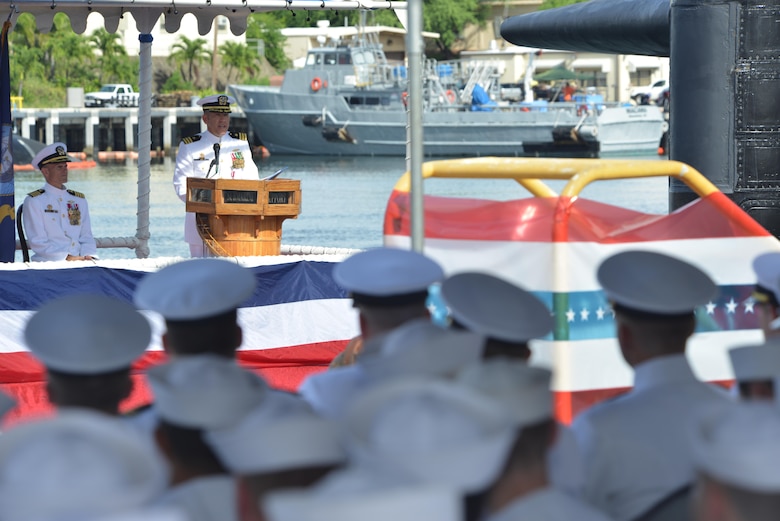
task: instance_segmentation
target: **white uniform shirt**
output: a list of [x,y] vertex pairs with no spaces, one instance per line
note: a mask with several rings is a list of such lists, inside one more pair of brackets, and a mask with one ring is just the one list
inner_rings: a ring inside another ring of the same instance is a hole
[[352,401],[363,394],[370,384],[358,363],[348,366],[329,369],[323,372],[310,375],[303,381],[298,390],[300,396],[316,413],[325,418],[336,421],[342,419]]
[[636,518],[673,492],[692,481],[695,475],[690,446],[692,421],[700,411],[730,405],[726,395],[713,387],[696,379],[684,355],[673,355],[657,358],[635,366],[635,382],[632,391],[613,400],[597,405],[578,416],[571,427],[580,445],[585,475],[582,498],[618,521],[626,521]]
[[554,488],[548,487],[528,494],[515,500],[498,512],[488,517],[485,521],[523,521],[527,520],[538,521],[611,521],[608,516],[585,503]]
[[59,189],[47,183],[42,188],[28,194],[23,203],[23,225],[28,246],[34,252],[31,261],[64,261],[68,255],[79,256],[96,256],[97,248],[92,232],[88,206],[83,194],[69,189]]
[[547,454],[546,462],[549,482],[553,487],[574,497],[580,497],[582,492],[584,475],[582,460],[576,438],[571,429],[567,426],[559,424],[557,428],[557,438]]
[[228,475],[214,475],[189,480],[168,490],[154,502],[154,506],[173,507],[185,513],[188,521],[238,521],[237,492],[235,478]]
[[[192,138],[185,138],[179,145],[173,179],[173,185],[177,194],[182,201],[186,201],[187,177],[212,178],[255,180],[259,179],[258,168],[254,162],[246,135],[230,132],[219,138],[207,131],[204,131]],[[197,230],[194,213],[187,212],[185,219],[185,241],[191,244],[201,244],[202,240]],[[214,144],[220,143],[219,164],[210,168],[215,157]]]

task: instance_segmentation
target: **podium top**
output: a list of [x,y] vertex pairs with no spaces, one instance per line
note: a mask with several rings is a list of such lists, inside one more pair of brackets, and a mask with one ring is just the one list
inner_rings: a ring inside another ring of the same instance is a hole
[[244,215],[296,217],[300,213],[301,197],[300,180],[285,179],[251,180],[187,178],[187,189],[186,210],[189,212],[220,215]]

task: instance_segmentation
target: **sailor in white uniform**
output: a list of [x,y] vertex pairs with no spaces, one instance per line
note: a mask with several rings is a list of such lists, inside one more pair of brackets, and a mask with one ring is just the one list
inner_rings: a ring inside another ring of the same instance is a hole
[[777,519],[780,508],[780,448],[777,443],[780,438],[780,418],[775,405],[763,402],[752,402],[735,405],[731,408],[711,414],[706,414],[698,421],[692,445],[698,477],[693,498],[693,521],[768,521]]
[[757,281],[751,297],[754,303],[754,309],[760,326],[766,339],[780,336],[780,252],[773,251],[759,255],[753,260],[752,265]]
[[[204,109],[202,118],[207,130],[193,136],[183,138],[178,149],[173,180],[173,185],[177,195],[182,201],[186,201],[187,177],[255,180],[259,179],[258,169],[253,160],[246,133],[228,132],[231,112],[230,104],[235,102],[235,98],[221,94],[201,98],[197,103]],[[189,244],[192,257],[203,257],[205,254],[203,242],[197,230],[194,213],[188,212],[185,219],[185,241]]]
[[89,260],[97,258],[97,248],[92,232],[88,206],[84,194],[67,188],[68,172],[67,163],[71,161],[67,153],[66,144],[57,142],[44,148],[32,159],[33,166],[41,172],[46,181],[43,187],[28,194],[23,203],[23,218],[25,234],[29,247],[34,252],[31,261]]
[[553,417],[553,400],[550,388],[551,374],[549,370],[528,366],[524,362],[505,358],[493,358],[469,367],[460,372],[456,380],[460,384],[473,389],[492,399],[501,406],[516,426],[516,438],[501,474],[488,492],[483,510],[488,521],[520,521],[526,519],[541,521],[608,521],[608,517],[591,506],[554,486],[549,479],[549,460],[546,456],[555,442],[559,428]]
[[[448,277],[441,285],[441,295],[447,306],[453,327],[466,329],[485,336],[487,340],[484,358],[489,359],[496,357],[505,358],[526,362],[531,358],[530,340],[543,338],[553,330],[552,314],[545,304],[531,293],[516,285],[489,274],[472,272],[465,272]],[[578,497],[582,491],[583,471],[578,447],[570,428],[558,423],[556,441],[547,453],[549,478],[554,487]]]
[[739,397],[745,400],[766,400],[775,401],[780,384],[780,339],[773,337],[763,344],[736,347],[729,350],[729,355],[736,383],[735,387],[738,392]]
[[695,308],[715,297],[718,287],[706,274],[696,267],[678,259],[654,252],[626,251],[606,259],[598,268],[597,277],[614,309],[618,340],[623,358],[634,370],[634,387],[626,394],[585,411],[575,419],[572,427],[581,448],[585,473],[583,498],[618,521],[628,521],[638,518],[679,490],[690,485],[694,477],[694,467],[690,448],[691,420],[695,412],[711,407],[726,407],[732,405],[726,394],[696,378],[685,356],[686,343],[696,328]]

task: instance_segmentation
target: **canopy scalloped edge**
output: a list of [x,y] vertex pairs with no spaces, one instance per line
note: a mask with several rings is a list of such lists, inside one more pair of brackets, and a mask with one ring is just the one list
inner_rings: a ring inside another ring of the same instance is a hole
[[37,28],[46,33],[52,28],[54,14],[61,12],[68,16],[74,32],[81,34],[85,33],[88,15],[95,12],[103,15],[106,30],[112,33],[117,30],[120,18],[130,12],[141,34],[150,34],[161,15],[165,15],[165,29],[172,33],[178,31],[183,14],[190,13],[197,18],[199,35],[206,35],[210,30],[215,17],[221,15],[229,19],[231,31],[235,36],[245,32],[249,14],[274,10],[315,11],[323,10],[394,9],[406,9],[407,3],[387,0],[204,0],[199,1],[187,0],[182,1],[140,0],[131,1],[91,0],[26,0],[8,3],[12,21],[21,13],[29,13],[35,16]]

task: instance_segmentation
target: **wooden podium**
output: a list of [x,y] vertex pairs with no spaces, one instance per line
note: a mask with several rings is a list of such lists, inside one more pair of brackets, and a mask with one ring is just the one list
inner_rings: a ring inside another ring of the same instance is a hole
[[196,223],[200,234],[211,253],[217,256],[246,256],[279,255],[281,251],[282,223],[286,218],[296,218],[300,212],[301,198],[300,181],[287,179],[262,180],[246,180],[187,178],[187,188],[186,211],[196,213]]

